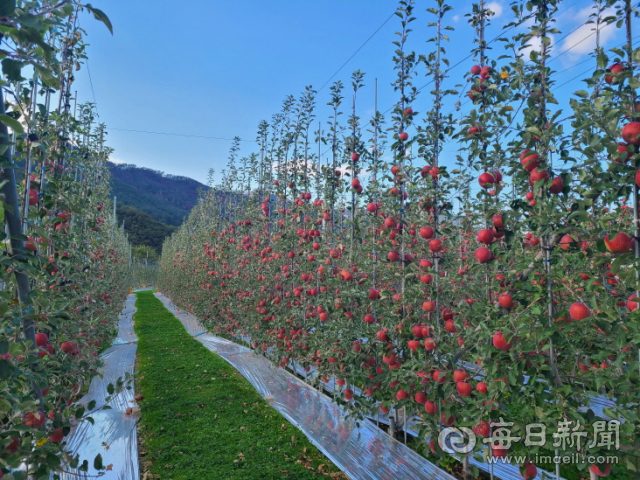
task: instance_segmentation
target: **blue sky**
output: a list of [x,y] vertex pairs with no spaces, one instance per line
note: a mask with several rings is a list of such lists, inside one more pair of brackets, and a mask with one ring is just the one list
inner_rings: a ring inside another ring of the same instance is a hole
[[[311,1],[289,0],[197,0],[189,2],[111,0],[93,3],[108,14],[114,26],[114,37],[101,24],[85,15],[80,25],[88,31],[88,66],[78,73],[75,87],[82,102],[96,100],[101,121],[107,124],[109,145],[114,148],[113,161],[129,163],[190,177],[205,183],[210,168],[220,171],[226,163],[231,141],[196,137],[242,138],[241,157],[254,151],[258,123],[278,112],[285,97],[291,93],[297,97],[308,84],[317,89],[395,12],[396,1],[333,0]],[[392,59],[394,34],[399,28],[399,19],[393,16],[334,79],[349,85],[350,74],[357,68],[365,72],[365,86],[358,95],[357,113],[366,121],[373,113],[373,87],[375,77],[379,81],[378,109],[385,112],[397,99],[390,85],[394,78]],[[590,68],[594,62],[586,61],[596,42],[590,26],[579,27],[588,17],[590,2],[566,0],[558,18],[557,27],[563,32],[554,37],[556,60],[550,65],[558,71],[557,84],[562,84]],[[447,15],[445,23],[455,28],[447,45],[447,58],[454,64],[469,55],[473,34],[464,15],[470,12],[472,1],[449,0],[454,10]],[[425,11],[436,2],[417,0],[414,13],[417,18],[409,38],[409,49],[426,54],[431,47],[424,41],[434,33],[426,27],[433,17]],[[506,0],[489,2],[496,15],[486,37],[494,38],[513,17]],[[317,120],[327,121],[328,114],[329,85],[318,94]],[[623,41],[622,32],[613,27],[600,33],[605,47],[617,46]],[[469,59],[450,72],[449,86],[464,82],[463,76],[474,63]],[[566,100],[570,93],[583,87],[576,80],[557,90],[557,95]],[[414,106],[414,110],[424,112],[429,108],[430,98],[425,88]],[[504,53],[502,45],[495,43],[490,55],[496,57]],[[148,134],[132,130],[190,135],[195,137]],[[415,81],[418,87],[429,80],[419,76]],[[444,151],[455,152],[456,145],[449,145]],[[351,100],[347,98],[344,113],[350,108]],[[462,112],[472,107],[467,103]]]

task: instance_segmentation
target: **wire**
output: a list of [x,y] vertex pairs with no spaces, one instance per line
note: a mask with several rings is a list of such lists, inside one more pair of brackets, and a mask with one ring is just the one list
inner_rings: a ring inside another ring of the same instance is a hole
[[383,23],[349,58],[319,89],[317,93],[323,90],[330,81],[346,66],[365,45],[383,28],[396,13],[395,10]]
[[[152,134],[161,135],[172,136],[185,137],[206,139],[219,140],[223,140],[232,141],[235,139],[233,138],[218,137],[199,135],[186,134],[178,133],[158,132],[142,130],[128,129],[109,127],[109,130],[113,130],[131,132]],[[242,142],[253,143],[252,141],[246,140],[239,140]]]

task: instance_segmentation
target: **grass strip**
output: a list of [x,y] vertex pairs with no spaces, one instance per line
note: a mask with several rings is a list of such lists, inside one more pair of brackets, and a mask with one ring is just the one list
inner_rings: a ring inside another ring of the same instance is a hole
[[136,390],[143,398],[139,403],[142,413],[138,428],[142,469],[148,477],[171,480],[188,479],[289,479],[346,478],[302,433],[275,410],[258,394],[250,383],[223,359],[211,352],[187,333],[182,325],[151,292],[138,292],[134,320],[138,343],[138,358]]

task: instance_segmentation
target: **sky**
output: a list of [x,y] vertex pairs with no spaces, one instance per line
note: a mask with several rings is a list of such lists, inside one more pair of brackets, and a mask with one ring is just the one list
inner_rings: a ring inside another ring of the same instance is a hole
[[[385,0],[331,0],[311,1],[289,0],[194,0],[188,3],[163,0],[94,0],[93,5],[107,13],[114,27],[113,37],[103,25],[85,14],[79,24],[88,32],[88,60],[76,77],[75,87],[79,102],[95,101],[100,120],[107,125],[108,145],[114,149],[112,160],[190,177],[205,184],[210,167],[219,172],[226,164],[233,136],[242,138],[240,157],[257,151],[256,137],[258,124],[280,111],[285,96],[292,94],[298,97],[309,84],[318,91],[317,121],[328,121],[329,86],[337,79],[345,83],[345,115],[351,107],[350,76],[357,68],[365,73],[364,86],[359,92],[355,111],[366,121],[374,114],[374,81],[378,79],[378,110],[387,111],[398,98],[390,84],[394,79],[392,56],[400,19],[393,15],[398,3]],[[557,87],[556,95],[564,100],[582,87],[578,79],[588,77],[595,63],[589,56],[596,44],[591,25],[585,25],[591,6],[587,0],[566,0],[558,13],[556,27],[562,32],[553,36],[552,66],[557,72]],[[474,63],[469,56],[474,34],[465,17],[471,10],[472,0],[448,0],[453,9],[444,19],[454,30],[445,46],[450,64],[463,63],[449,72],[448,85],[465,83],[464,75]],[[417,0],[407,48],[424,55],[433,48],[426,40],[435,33],[428,25],[433,16],[425,11],[436,4],[433,0]],[[487,31],[487,38],[494,39],[513,18],[508,0],[491,1],[488,6],[496,13]],[[600,33],[601,43],[608,48],[622,44],[623,32],[609,26]],[[425,113],[431,103],[428,87],[419,94],[413,110]],[[493,59],[505,53],[503,45],[495,41],[489,54]],[[419,69],[415,84],[420,87],[429,81]],[[463,114],[470,106],[462,88]],[[443,152],[454,155],[457,147],[450,144]]]

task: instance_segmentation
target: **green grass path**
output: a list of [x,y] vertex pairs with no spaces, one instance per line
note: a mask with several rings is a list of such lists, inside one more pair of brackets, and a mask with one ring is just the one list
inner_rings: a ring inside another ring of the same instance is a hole
[[136,392],[144,397],[139,403],[142,412],[138,430],[141,446],[141,470],[150,473],[147,477],[171,480],[246,479],[294,479],[347,478],[314,447],[303,434],[263,400],[250,383],[223,359],[211,352],[187,333],[182,325],[151,292],[138,292],[135,319],[135,331],[138,337],[138,363],[136,375]]

